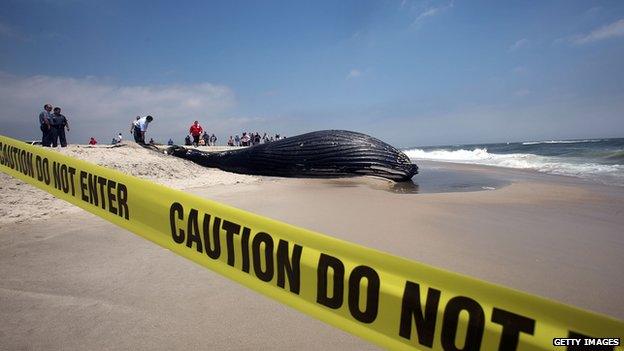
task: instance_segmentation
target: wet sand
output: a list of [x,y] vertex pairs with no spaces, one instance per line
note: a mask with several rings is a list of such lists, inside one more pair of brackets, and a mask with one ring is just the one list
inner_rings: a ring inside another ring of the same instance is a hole
[[[616,317],[624,319],[624,275],[620,272],[624,264],[624,188],[595,185],[571,178],[490,167],[423,162],[413,185],[396,186],[381,180],[364,178],[331,180],[260,178],[248,183],[224,183],[184,189],[189,192],[280,220],[394,254]],[[253,292],[83,211],[70,211],[60,215],[0,224],[0,349],[204,349],[227,350],[254,349],[301,349],[364,350],[376,347]]]

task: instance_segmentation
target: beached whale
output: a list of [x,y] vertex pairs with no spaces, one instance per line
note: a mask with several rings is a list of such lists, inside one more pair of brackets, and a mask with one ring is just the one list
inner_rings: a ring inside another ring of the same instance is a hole
[[173,146],[168,149],[167,153],[207,167],[214,167],[226,171],[245,174],[290,177],[341,177],[367,175],[381,177],[397,181],[406,181],[418,173],[418,167],[401,151],[373,137],[360,133],[342,130],[323,130],[304,134],[246,148],[221,152],[204,152],[179,146]]

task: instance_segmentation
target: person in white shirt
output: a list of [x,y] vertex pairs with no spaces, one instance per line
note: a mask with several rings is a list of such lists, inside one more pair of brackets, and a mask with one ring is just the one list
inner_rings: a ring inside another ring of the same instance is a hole
[[142,144],[145,144],[145,133],[148,127],[149,123],[153,121],[153,117],[149,115],[147,116],[139,119],[134,122],[134,136],[135,142]]

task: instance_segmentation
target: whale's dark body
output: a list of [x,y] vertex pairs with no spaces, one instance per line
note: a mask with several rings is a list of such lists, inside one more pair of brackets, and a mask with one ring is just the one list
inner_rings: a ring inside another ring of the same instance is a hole
[[207,167],[213,167],[232,172],[245,174],[292,177],[340,177],[364,175],[376,176],[398,181],[410,180],[418,171],[418,167],[401,151],[373,137],[359,133],[341,130],[327,130],[308,133],[246,148],[222,152],[211,153],[175,146],[168,149],[167,153],[186,159]]

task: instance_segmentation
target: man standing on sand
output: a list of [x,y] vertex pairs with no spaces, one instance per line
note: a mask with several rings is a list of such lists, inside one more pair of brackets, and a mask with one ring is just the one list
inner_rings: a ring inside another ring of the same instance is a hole
[[52,115],[51,117],[52,106],[49,104],[45,104],[44,109],[39,115],[40,129],[42,132],[42,145],[48,147],[50,146],[51,141],[51,137],[52,129],[51,125]]
[[193,140],[193,145],[197,147],[199,143],[199,139],[203,131],[203,129],[199,124],[197,120],[196,120],[191,127],[190,126],[189,132],[192,136]]
[[[140,116],[136,116],[135,120],[131,122],[130,129],[130,134],[133,135],[134,135],[134,132],[137,121],[141,118]],[[136,136],[135,139],[136,141]]]
[[140,118],[134,122],[134,136],[135,142],[139,143],[140,144],[145,144],[145,133],[148,127],[149,123],[153,121],[153,117],[149,114],[148,116]]
[[53,132],[51,136],[52,140],[52,144],[55,148],[57,145],[59,141],[62,148],[67,146],[65,131],[65,127],[69,131],[70,129],[66,118],[61,112],[61,107],[54,107],[54,113],[50,116],[52,116],[52,121],[51,125],[53,130]]

